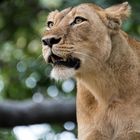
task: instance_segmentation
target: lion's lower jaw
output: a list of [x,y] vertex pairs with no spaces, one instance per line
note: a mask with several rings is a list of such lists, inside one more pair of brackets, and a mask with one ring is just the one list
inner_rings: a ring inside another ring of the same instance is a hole
[[51,74],[51,78],[52,78],[56,80],[64,80],[75,76],[75,72],[76,73],[74,68],[69,68],[61,66],[56,66],[52,69]]

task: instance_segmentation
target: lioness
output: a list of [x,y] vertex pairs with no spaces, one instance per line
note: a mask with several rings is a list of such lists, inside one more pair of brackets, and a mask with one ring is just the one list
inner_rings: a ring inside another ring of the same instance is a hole
[[123,3],[104,9],[96,5],[87,3],[88,4],[82,4],[75,7],[68,8],[62,11],[54,11],[49,14],[47,22],[47,26],[42,38],[43,56],[47,63],[51,63],[53,66],[51,76],[56,79],[65,79],[71,77],[75,77],[77,81],[77,109],[78,131],[78,136],[79,140],[140,140],[140,43],[134,39],[130,38],[127,34],[120,29],[122,21],[128,17],[131,9],[127,1]]

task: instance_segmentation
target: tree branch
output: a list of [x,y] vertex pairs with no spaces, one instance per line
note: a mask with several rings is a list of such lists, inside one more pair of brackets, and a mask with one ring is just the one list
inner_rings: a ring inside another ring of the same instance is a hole
[[73,100],[69,101],[65,100],[46,100],[40,103],[36,103],[32,101],[25,101],[21,102],[17,101],[6,101],[0,102],[0,127],[13,127],[19,125],[25,125],[41,123],[46,123],[44,122],[51,123],[61,122],[62,123],[68,121],[76,121],[75,101]]

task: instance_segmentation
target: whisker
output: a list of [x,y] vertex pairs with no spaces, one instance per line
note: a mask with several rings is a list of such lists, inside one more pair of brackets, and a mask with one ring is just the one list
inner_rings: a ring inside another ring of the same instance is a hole
[[[80,54],[81,56],[85,56],[88,60],[89,62],[90,60],[91,64],[94,63],[92,64],[97,64],[99,69],[104,67],[104,70],[106,68],[102,62],[97,58],[93,56],[80,52],[74,51],[74,54]],[[88,68],[89,66],[89,70],[91,65],[87,65],[86,67]]]
[[38,60],[40,65],[38,66],[41,68],[47,65],[46,64],[46,63],[44,59],[42,53],[37,59],[37,62]]
[[41,58],[43,61],[43,55],[41,54],[37,57],[36,57],[34,61],[33,60],[33,64],[35,62],[40,62]]
[[75,54],[79,54],[85,56],[89,59],[91,59],[95,60],[96,58],[93,56],[91,56],[81,52],[78,52],[74,51]]
[[36,59],[32,61],[32,64],[37,63],[38,63],[40,68],[43,68],[46,64],[44,58],[43,60],[43,55],[41,53],[39,56],[35,58]]
[[[94,61],[95,62],[102,65],[102,62],[97,58],[95,57],[90,55],[87,55],[88,54],[82,53],[82,52],[77,52],[77,51],[74,51],[75,54],[79,54],[84,56],[86,56],[87,59],[90,61],[92,61],[93,62]],[[93,61],[92,60],[93,60]]]

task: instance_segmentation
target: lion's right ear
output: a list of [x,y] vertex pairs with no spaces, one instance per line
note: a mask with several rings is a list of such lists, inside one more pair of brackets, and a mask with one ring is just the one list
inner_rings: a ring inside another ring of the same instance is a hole
[[106,16],[108,23],[106,23],[109,28],[114,29],[115,29],[115,30],[120,28],[121,25],[123,20],[127,18],[130,14],[131,12],[131,8],[128,3],[129,2],[124,2],[124,3],[116,5],[110,7],[105,9]]

